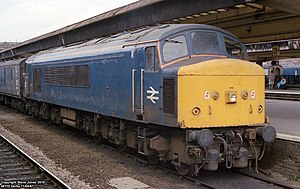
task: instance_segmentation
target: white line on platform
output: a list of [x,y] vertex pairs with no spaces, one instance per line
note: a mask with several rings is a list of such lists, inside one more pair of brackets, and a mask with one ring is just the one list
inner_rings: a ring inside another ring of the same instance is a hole
[[109,181],[109,185],[114,187],[118,189],[142,189],[149,188],[149,186],[134,179],[129,177],[124,177],[120,178],[116,178],[112,179]]
[[298,136],[289,135],[287,134],[277,133],[277,134],[276,138],[281,139],[288,140],[289,141],[300,142],[300,137]]
[[300,94],[300,92],[298,91],[293,92],[295,91],[265,91],[265,93],[278,94],[297,94],[295,95]]

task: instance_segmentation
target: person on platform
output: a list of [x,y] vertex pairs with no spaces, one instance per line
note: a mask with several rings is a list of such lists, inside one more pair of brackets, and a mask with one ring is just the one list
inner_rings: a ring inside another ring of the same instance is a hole
[[281,77],[281,81],[277,83],[276,88],[279,89],[284,89],[285,88],[286,80],[284,77]]
[[268,86],[269,84],[269,89],[273,89],[275,77],[274,71],[272,68],[269,73],[269,79]]

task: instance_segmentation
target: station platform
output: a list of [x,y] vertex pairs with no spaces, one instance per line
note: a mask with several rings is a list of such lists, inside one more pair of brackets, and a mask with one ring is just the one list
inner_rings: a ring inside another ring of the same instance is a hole
[[300,101],[300,88],[289,88],[287,89],[271,89],[273,90],[267,89],[265,91],[265,98],[268,99],[286,100],[296,101]]
[[269,90],[271,89],[266,89],[265,91],[266,95],[267,93],[280,94],[299,94],[300,96],[300,88],[292,88],[288,89],[275,89]]
[[[277,133],[277,138],[294,141],[296,142],[300,142],[300,101],[274,100],[276,99],[266,99],[265,103],[266,109],[266,116],[269,116],[270,125],[274,126],[276,128],[278,135]],[[300,94],[300,90],[296,92]],[[273,91],[276,92],[282,92],[280,91]],[[283,91],[286,92],[290,92],[288,91]]]
[[[265,103],[266,111],[266,116],[269,116],[270,125],[275,127],[277,131],[276,139],[273,143],[269,143],[264,156],[260,163],[261,169],[267,170],[271,173],[275,172],[280,174],[284,176],[290,180],[296,181],[297,188],[300,188],[300,182],[298,179],[300,175],[300,158],[299,154],[300,148],[300,100],[278,100],[277,98],[271,99],[267,99],[267,90]],[[285,93],[289,95],[292,93],[300,94],[300,90],[271,90],[270,92],[274,94],[275,92],[278,98],[278,93]]]

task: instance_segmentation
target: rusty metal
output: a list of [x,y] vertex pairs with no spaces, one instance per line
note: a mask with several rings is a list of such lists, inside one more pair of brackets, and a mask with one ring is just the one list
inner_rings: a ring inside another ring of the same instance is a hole
[[256,138],[256,130],[254,129],[247,129],[246,132],[246,136],[245,137],[250,140],[255,140]]

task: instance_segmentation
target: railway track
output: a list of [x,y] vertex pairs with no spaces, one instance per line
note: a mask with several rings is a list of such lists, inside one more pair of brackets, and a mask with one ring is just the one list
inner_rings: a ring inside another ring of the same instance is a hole
[[68,186],[58,178],[52,174],[46,169],[12,143],[2,135],[0,133],[0,188],[32,188],[55,189],[70,189],[70,187]]
[[[241,174],[245,176],[253,178],[257,180],[260,180],[266,183],[272,184],[272,186],[276,186],[285,189],[297,189],[298,187],[291,185],[287,183],[276,180],[269,177],[260,173],[255,173],[254,171],[242,170],[225,170],[229,172],[229,171],[234,174]],[[182,178],[184,178],[191,181],[200,186],[203,186],[210,189],[216,189],[223,188],[219,186],[201,179],[201,177],[195,177],[185,176]],[[178,174],[176,172],[169,169],[165,170],[172,173],[174,174]],[[160,168],[162,168],[161,166]],[[164,167],[163,169],[165,169]],[[227,186],[226,188],[228,188]]]
[[[271,185],[276,186],[285,189],[297,189],[298,187],[293,186],[289,184],[276,180],[269,177],[260,173],[254,173],[254,171],[249,171],[241,170],[237,171],[230,170],[226,170],[226,171],[230,172],[229,171],[234,174],[241,174],[245,176],[253,178],[257,180],[260,180],[266,183],[273,184]],[[187,176],[184,176],[184,178],[196,183],[197,185],[206,187],[207,188],[212,189],[216,189],[223,188],[219,186],[201,179],[201,176],[200,178]],[[167,171],[177,174],[176,172],[169,170]],[[228,188],[227,186],[226,188]]]
[[300,93],[295,92],[275,91],[266,91],[265,96],[266,99],[272,99],[281,100],[285,100],[300,101]]
[[261,172],[260,173],[250,172],[246,170],[239,170],[238,173],[243,174],[243,175],[251,177],[256,179],[261,180],[265,182],[270,183],[277,186],[288,189],[296,189],[299,188],[286,183],[284,183],[273,178],[271,178]]
[[[244,169],[240,170],[229,170],[221,169],[226,172],[225,174],[230,172],[233,174],[239,174],[256,179],[256,180],[260,180],[278,187],[280,188],[287,189],[296,189],[298,188],[287,183],[276,180],[269,177],[261,173],[258,173]],[[156,169],[160,169],[172,174],[176,175],[181,179],[185,179],[195,183],[196,185],[211,189],[217,189],[222,188],[225,186],[220,187],[219,185],[215,185],[214,183],[209,182],[204,179],[201,178],[201,176],[197,177],[188,176],[183,176],[179,175],[176,171],[169,166],[154,165],[153,167]],[[116,148],[112,146],[109,144],[103,143],[99,144],[103,146],[110,149],[111,150],[117,151],[122,154],[125,155],[130,158],[134,158],[136,162],[137,161],[145,166],[151,165],[151,163],[146,159],[125,151],[126,152],[121,152]]]
[[[19,149],[9,142],[7,143],[5,138],[0,134],[0,188],[13,188],[11,187],[2,187],[2,185],[7,184],[14,184],[14,182],[18,182],[34,186],[30,188],[70,188],[67,186],[54,176],[46,170],[38,165],[39,166],[35,166],[36,162],[30,158],[28,159],[27,155],[20,151]],[[213,182],[215,181],[207,181],[201,176],[197,177],[183,176],[178,175],[176,171],[170,167],[158,166],[152,166],[156,169],[160,169],[172,174],[177,175],[179,179],[185,179],[195,183],[195,185],[207,188],[215,189],[219,188],[223,188]],[[235,172],[235,174],[241,174],[261,180],[267,183],[271,183],[273,186],[277,186],[281,188],[293,189],[297,187],[278,181],[270,179],[270,177],[265,177],[261,175],[256,174],[252,172],[249,175],[249,172]],[[134,159],[136,161],[147,166],[151,164],[144,158],[139,157],[135,154],[128,151],[120,153]],[[11,172],[4,170],[3,166],[6,162],[13,159],[18,159],[21,161],[13,161],[16,163],[11,163],[11,167],[6,168],[11,170]],[[116,146],[115,147],[105,142],[100,144],[102,146],[110,149],[115,151],[119,151]],[[214,178],[223,179],[220,175],[217,177],[212,177]],[[24,161],[19,159],[27,159]],[[79,132],[78,135],[81,136]],[[73,133],[77,133],[76,131]]]

